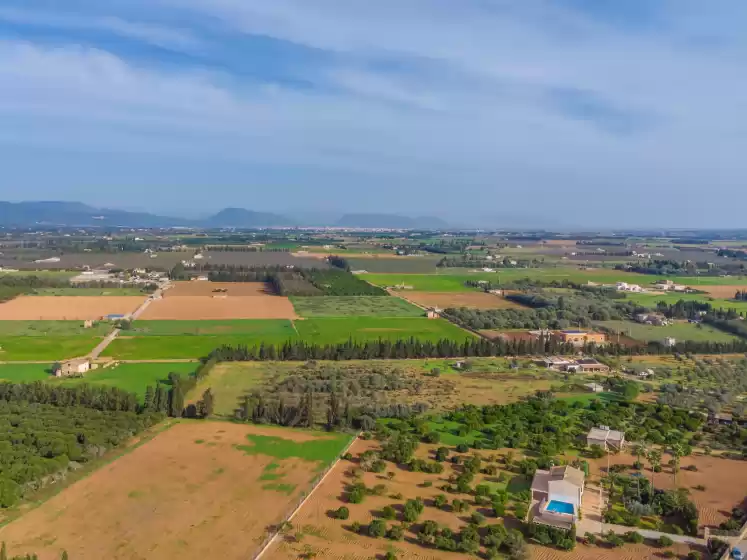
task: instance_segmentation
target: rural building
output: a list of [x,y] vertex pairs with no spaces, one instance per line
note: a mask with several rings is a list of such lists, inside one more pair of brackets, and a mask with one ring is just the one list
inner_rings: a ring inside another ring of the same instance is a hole
[[572,371],[586,373],[600,372],[604,373],[609,372],[610,367],[592,358],[582,358],[565,367],[566,371]]
[[733,415],[725,413],[714,413],[709,415],[708,420],[710,424],[721,425],[732,425],[734,421]]
[[567,366],[571,365],[575,362],[561,357],[552,357],[546,357],[538,361],[542,365],[546,368],[559,371],[564,371]]
[[595,393],[603,392],[605,387],[601,385],[596,383],[589,383],[584,385],[584,386],[592,392]]
[[639,293],[645,291],[640,285],[634,284],[630,284],[623,282],[618,282],[616,285],[616,290],[626,292],[634,292]]
[[92,328],[94,323],[93,320],[85,320],[83,326],[85,328]]
[[587,435],[587,446],[598,445],[606,450],[612,449],[621,450],[625,444],[624,432],[616,430],[612,430],[607,426],[601,426],[598,428],[592,428]]
[[643,324],[647,324],[655,326],[665,326],[669,324],[669,320],[661,313],[640,313],[635,316],[635,320],[639,323]]
[[53,370],[55,377],[64,377],[86,373],[91,369],[91,364],[90,360],[86,358],[74,359],[56,364]]
[[582,470],[569,466],[556,466],[546,470],[537,470],[534,476],[531,487],[532,497],[532,504],[530,510],[532,517],[532,522],[569,530],[577,520],[583,497],[585,476]]
[[429,319],[436,319],[440,317],[441,310],[438,308],[429,308],[426,312],[426,317]]
[[584,346],[585,344],[592,343],[600,345],[607,343],[607,334],[602,333],[578,330],[564,330],[556,334],[557,338],[562,342],[571,344],[578,347]]
[[672,347],[676,345],[676,339],[673,337],[667,337],[662,340],[662,342],[663,346],[668,347]]

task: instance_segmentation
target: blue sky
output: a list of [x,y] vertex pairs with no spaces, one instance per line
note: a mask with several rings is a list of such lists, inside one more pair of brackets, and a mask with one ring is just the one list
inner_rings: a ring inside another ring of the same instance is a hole
[[452,221],[515,222],[517,214],[530,225],[544,223],[578,226],[744,227],[747,190],[747,5],[743,0],[376,0],[65,0],[4,0],[0,6],[0,200],[80,200],[96,205],[194,215],[232,206],[289,213],[357,211],[439,215]]

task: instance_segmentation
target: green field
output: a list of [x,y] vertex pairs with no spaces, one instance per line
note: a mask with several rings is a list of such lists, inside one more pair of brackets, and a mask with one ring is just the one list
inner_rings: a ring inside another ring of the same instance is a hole
[[114,387],[137,394],[140,401],[144,398],[146,387],[151,386],[155,387],[159,383],[168,384],[168,375],[172,372],[179,373],[185,376],[193,372],[199,364],[186,362],[168,363],[140,363],[120,364],[113,367],[91,371],[81,378],[67,379],[56,381],[63,385],[70,386],[81,384],[89,384]]
[[696,289],[700,285],[706,286],[711,285],[739,285],[741,284],[747,286],[747,276],[727,276],[723,277],[719,276],[676,276],[668,277],[666,278],[678,284],[683,284]]
[[275,343],[281,343],[288,339],[297,336],[291,321],[284,319],[238,319],[236,320],[140,320],[133,322],[131,328],[122,332],[120,336],[124,338],[135,336],[200,336],[225,336],[241,335],[245,337]]
[[297,313],[303,317],[351,317],[355,316],[364,317],[422,317],[424,314],[423,310],[396,297],[376,296],[360,296],[338,297],[329,296],[307,297],[297,297],[291,296],[291,301]]
[[436,273],[438,270],[436,265],[441,260],[441,256],[435,257],[429,256],[407,257],[389,257],[382,255],[381,257],[373,258],[358,258],[351,256],[346,258],[352,270],[365,270],[371,273],[418,273],[425,274]]
[[77,288],[69,287],[67,288],[36,288],[31,295],[46,296],[145,296],[149,294],[137,288]]
[[296,321],[296,327],[302,340],[310,343],[323,344],[334,344],[343,343],[351,338],[358,341],[374,341],[380,339],[392,340],[405,339],[412,337],[422,340],[436,341],[440,339],[452,339],[460,342],[475,335],[441,319],[413,318],[393,318],[351,317],[349,318],[320,318]]
[[247,434],[249,445],[236,447],[249,455],[261,454],[281,459],[297,458],[306,461],[321,463],[320,467],[330,464],[337,458],[351,440],[351,436],[347,434],[331,434],[327,432],[304,432],[318,435],[318,439],[307,441],[298,442],[282,438],[282,433],[279,429],[278,436]]
[[50,380],[51,372],[52,362],[48,364],[0,364],[0,380],[20,383]]
[[0,361],[54,361],[83,356],[92,351],[101,339],[87,336],[0,336]]
[[10,336],[29,337],[51,337],[84,336],[91,338],[106,336],[112,329],[112,324],[105,322],[96,322],[92,328],[83,328],[83,321],[54,321],[50,320],[30,321],[6,321],[4,320],[0,322],[0,337]]
[[630,321],[600,321],[595,324],[626,334],[634,339],[645,342],[660,341],[667,337],[672,337],[679,341],[690,340],[695,341],[728,342],[733,341],[736,337],[703,324],[698,325],[685,322],[661,327],[641,324]]
[[262,384],[265,379],[288,372],[299,366],[299,362],[225,362],[214,367],[209,376],[200,381],[189,397],[199,398],[206,389],[210,388],[215,397],[215,415],[228,417],[232,418],[243,397],[256,387]]
[[399,285],[412,286],[412,290],[437,292],[470,291],[475,290],[464,286],[464,282],[468,280],[490,280],[496,283],[513,281],[528,278],[543,280],[548,282],[555,280],[559,281],[566,280],[583,283],[587,282],[612,283],[619,281],[634,283],[649,283],[654,281],[657,277],[624,272],[608,269],[581,270],[573,268],[561,268],[497,269],[497,272],[469,272],[465,269],[441,269],[435,274],[362,274],[361,278],[375,285],[382,286],[394,286]]
[[8,271],[0,271],[0,277],[5,276],[34,276],[48,278],[61,278],[59,279],[71,278],[81,273],[78,272],[65,271],[57,270],[30,270]]
[[[217,347],[225,344],[253,346],[262,343],[280,345],[289,340],[301,340],[322,345],[345,343],[351,338],[358,341],[374,341],[380,339],[395,340],[413,337],[423,340],[435,341],[445,338],[461,341],[474,335],[442,319],[361,317],[325,317],[291,321],[283,320],[211,321],[136,321],[133,325],[135,330],[125,331],[106,348],[102,355],[127,360],[181,359],[203,357]],[[204,323],[213,324],[203,327]]]
[[639,293],[632,293],[627,295],[627,299],[649,308],[655,308],[658,302],[663,301],[669,304],[674,304],[681,300],[688,301],[698,301],[711,304],[715,308],[734,309],[740,312],[747,312],[747,302],[712,298],[706,294],[678,293],[657,294]]

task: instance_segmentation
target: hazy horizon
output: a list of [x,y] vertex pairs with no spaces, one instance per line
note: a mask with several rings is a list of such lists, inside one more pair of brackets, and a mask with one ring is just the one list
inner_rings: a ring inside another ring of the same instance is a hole
[[204,215],[229,206],[276,213],[382,213],[443,218],[451,223],[506,221],[574,227],[740,228],[747,195],[747,110],[747,3],[731,0],[704,3],[694,0],[529,0],[522,2],[421,0],[368,2],[280,0],[110,0],[67,0],[64,10],[53,0],[6,0],[0,8],[0,149],[4,159],[0,200],[71,200],[102,207],[140,210],[169,216]]

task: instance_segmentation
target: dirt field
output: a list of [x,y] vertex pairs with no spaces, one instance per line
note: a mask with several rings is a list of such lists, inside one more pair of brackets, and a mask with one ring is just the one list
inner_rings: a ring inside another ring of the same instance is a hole
[[0,304],[0,320],[74,320],[99,319],[103,316],[110,314],[129,314],[136,310],[145,300],[147,296],[20,296],[10,301]]
[[[535,546],[530,546],[532,560],[660,560],[664,558],[662,549],[657,547],[644,544],[637,545],[627,544],[620,548],[611,548],[607,546],[593,546],[578,544],[572,552],[565,552],[547,547]],[[686,545],[679,544],[668,548],[676,553],[674,558],[684,558],[691,548]]]
[[174,283],[173,287],[164,292],[164,298],[179,296],[205,296],[209,297],[225,295],[228,296],[261,296],[272,295],[265,284],[260,282],[250,283],[217,282],[201,281],[183,281]]
[[747,285],[741,284],[743,285],[722,285],[706,286],[698,285],[694,286],[697,290],[707,292],[711,297],[723,299],[733,299],[737,291],[743,291],[747,290]]
[[[700,511],[700,526],[716,527],[728,518],[733,507],[744,507],[747,497],[747,469],[744,462],[711,456],[695,455],[681,458],[681,469],[677,476],[677,486],[689,489],[691,498]],[[662,461],[663,471],[655,475],[654,482],[656,488],[671,489],[675,487],[672,468],[666,465],[672,457],[665,454]],[[591,476],[600,476],[606,470],[607,458],[590,462]],[[635,458],[629,454],[611,455],[611,464],[633,464]],[[645,474],[650,481],[652,473],[647,466]],[[694,472],[685,469],[694,464],[698,470]],[[707,490],[699,491],[694,488],[702,484]]]
[[[72,486],[0,530],[0,541],[8,542],[10,555],[38,552],[40,560],[58,560],[61,548],[76,560],[126,559],[173,560],[199,560],[211,558],[243,560],[252,557],[268,526],[280,521],[308,487],[319,467],[318,463],[294,458],[280,459],[258,454],[247,454],[235,446],[250,444],[247,434],[268,435],[301,442],[320,439],[311,433],[216,422],[191,422],[176,425],[149,442]],[[260,481],[276,479],[293,487],[290,492],[262,488],[269,485]]]
[[480,292],[427,292],[409,291],[404,294],[396,294],[424,307],[437,307],[442,309],[464,307],[482,309],[500,309],[517,308],[522,309],[522,306],[497,295]]
[[178,295],[153,301],[139,318],[145,320],[207,320],[230,319],[293,319],[298,318],[292,304],[288,298],[274,295],[234,296],[223,297]]

